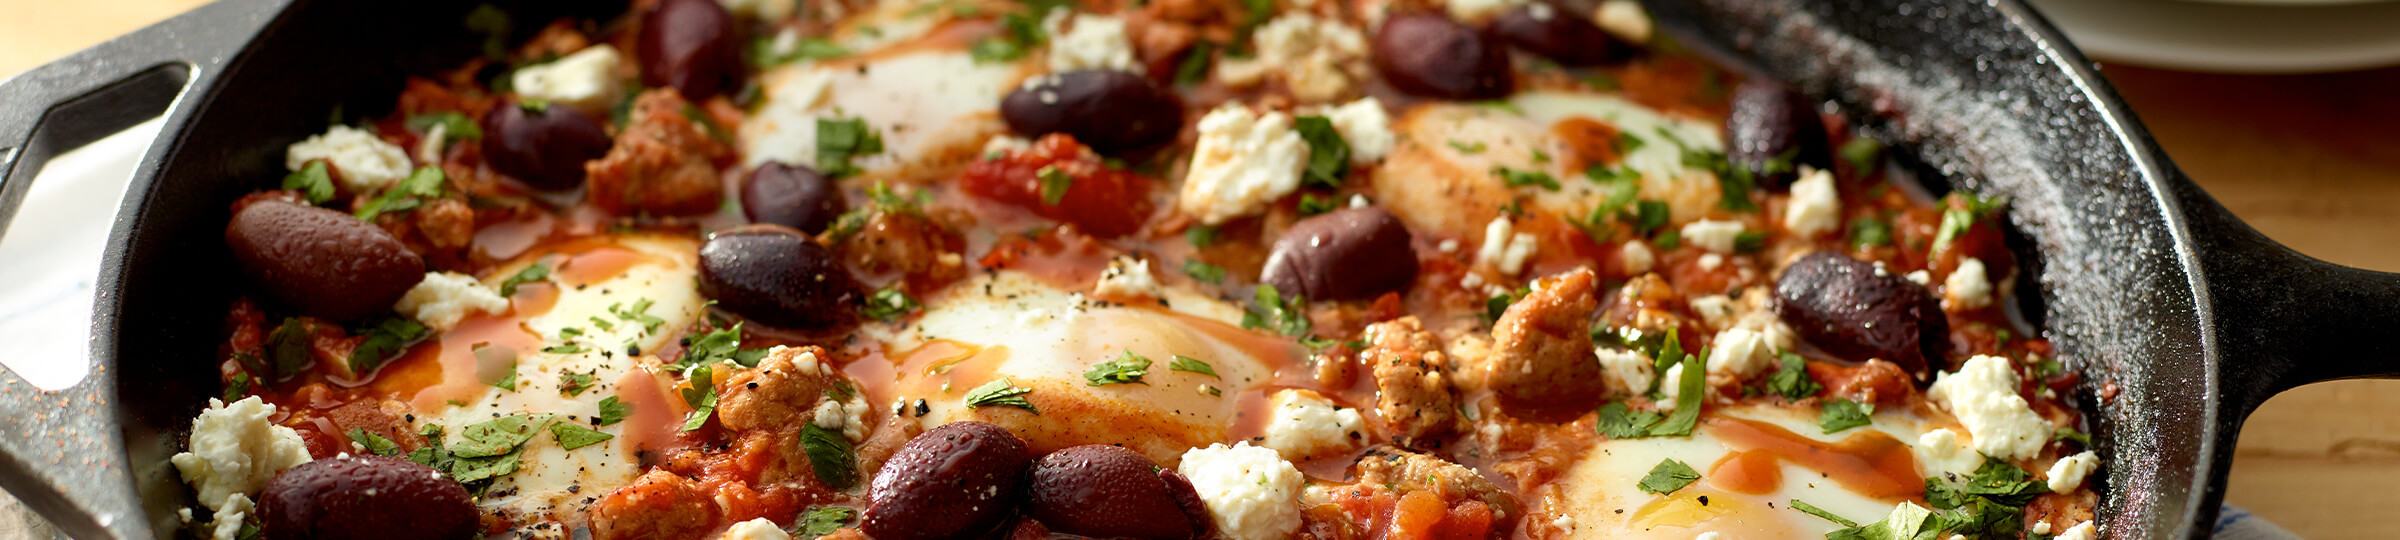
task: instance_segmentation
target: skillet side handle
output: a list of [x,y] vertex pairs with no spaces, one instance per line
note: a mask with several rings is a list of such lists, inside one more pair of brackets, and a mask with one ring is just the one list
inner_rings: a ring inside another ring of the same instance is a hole
[[2185,178],[2175,184],[2206,279],[2207,304],[2218,352],[2220,419],[2230,423],[2227,433],[2238,431],[2240,419],[2276,393],[2312,382],[2352,378],[2400,378],[2400,327],[2400,275],[2341,266],[2303,255],[2270,239],[2244,223]]
[[[221,0],[0,82],[0,235],[4,235],[34,176],[53,157],[163,113],[168,127],[186,124],[225,70],[238,61],[245,46],[294,0]],[[122,299],[103,293],[89,334],[54,337],[83,342],[91,370],[71,387],[53,391],[41,389],[12,372],[0,371],[0,485],[65,533],[75,538],[152,539],[174,519],[149,514],[135,475],[176,474],[162,464],[133,464],[125,446],[114,374],[119,363],[97,336],[128,334],[111,331],[108,305]],[[182,130],[172,127],[163,130],[135,171],[130,186],[148,186]],[[63,358],[48,361],[73,362],[87,358]],[[132,192],[127,201],[141,200],[142,194]],[[25,227],[18,234],[42,234]]]

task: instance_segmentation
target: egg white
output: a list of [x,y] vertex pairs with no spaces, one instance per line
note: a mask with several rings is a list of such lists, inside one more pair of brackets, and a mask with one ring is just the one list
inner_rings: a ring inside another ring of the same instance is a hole
[[[1721,191],[1712,172],[1686,165],[1682,159],[1685,151],[1721,152],[1720,130],[1713,121],[1661,113],[1615,95],[1579,92],[1534,91],[1515,94],[1501,105],[1433,103],[1416,106],[1404,112],[1394,126],[1403,141],[1374,178],[1379,202],[1416,229],[1470,239],[1517,197],[1530,197],[1528,205],[1554,214],[1581,217],[1607,197],[1610,186],[1587,180],[1581,170],[1568,170],[1561,156],[1572,150],[1550,131],[1558,122],[1577,117],[1598,120],[1643,141],[1616,165],[1641,176],[1640,198],[1668,202],[1673,223],[1696,220],[1716,205]],[[1559,185],[1556,191],[1533,185],[1509,186],[1491,171],[1497,168],[1548,174]]]
[[813,166],[815,162],[817,120],[860,119],[881,136],[886,151],[881,154],[854,157],[853,164],[867,170],[868,176],[923,177],[977,156],[985,140],[1006,130],[997,113],[998,102],[1031,72],[1026,63],[981,63],[962,48],[938,46],[910,47],[903,43],[883,52],[865,52],[850,60],[794,63],[759,75],[764,94],[763,106],[740,128],[745,167],[771,162]]

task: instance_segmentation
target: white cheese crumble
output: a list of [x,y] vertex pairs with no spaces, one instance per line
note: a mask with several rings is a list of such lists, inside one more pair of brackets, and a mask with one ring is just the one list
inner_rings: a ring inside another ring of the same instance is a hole
[[[1063,33],[1054,33],[1047,59],[1051,71],[1060,73],[1079,70],[1104,69],[1143,73],[1143,66],[1136,61],[1126,33],[1126,21],[1121,17],[1103,15],[1075,14],[1069,21]],[[1058,10],[1062,13],[1070,10]]]
[[1730,328],[1717,333],[1712,342],[1707,360],[1708,373],[1747,377],[1777,363],[1778,356],[1763,334],[1742,328]]
[[1366,40],[1363,33],[1338,21],[1318,18],[1307,13],[1297,12],[1280,16],[1258,27],[1253,34],[1254,57],[1248,60],[1230,59],[1219,63],[1216,74],[1221,82],[1237,88],[1255,85],[1272,72],[1280,72],[1293,96],[1304,102],[1321,102],[1339,98],[1355,89],[1362,73],[1352,73],[1353,69],[1364,71],[1364,63],[1358,60],[1367,52]]
[[1357,448],[1363,439],[1363,417],[1357,410],[1339,407],[1316,392],[1299,389],[1277,391],[1270,399],[1272,412],[1261,445],[1277,451],[1287,459],[1299,460]]
[[1390,152],[1396,143],[1396,138],[1390,126],[1390,117],[1377,98],[1365,97],[1340,106],[1327,108],[1322,111],[1350,149],[1352,162],[1363,164],[1379,161]]
[[1694,540],[1719,540],[1720,534],[1714,531],[1700,533],[1694,537]]
[[1803,238],[1810,238],[1838,229],[1840,225],[1841,205],[1832,173],[1804,166],[1799,179],[1791,185],[1789,203],[1784,210],[1782,222],[1786,229]]
[[[1671,366],[1662,374],[1658,388],[1660,399],[1655,401],[1655,406],[1662,412],[1673,411],[1676,407],[1680,390],[1680,380],[1684,371],[1685,363],[1679,362]],[[1704,394],[1707,387],[1703,385]]]
[[1729,253],[1734,251],[1737,238],[1744,230],[1743,223],[1736,221],[1724,221],[1703,219],[1686,224],[1681,230],[1681,238],[1686,242],[1712,252],[1721,253]]
[[366,194],[391,187],[412,171],[410,157],[406,151],[398,146],[384,141],[371,132],[344,125],[336,125],[323,134],[315,135],[287,147],[286,169],[297,171],[304,169],[309,161],[324,160],[331,165],[332,175],[344,189],[354,194]]
[[1988,307],[1992,302],[1992,284],[1988,278],[1985,265],[1978,259],[1967,257],[1961,258],[1957,266],[1944,280],[1944,297],[1949,307],[1956,310],[1968,310]]
[[441,161],[447,136],[447,124],[441,123],[435,123],[424,133],[415,149],[415,157],[419,163],[437,163]]
[[566,105],[585,112],[606,111],[618,102],[624,90],[621,82],[614,73],[622,58],[614,46],[600,43],[553,61],[521,68],[511,73],[511,84],[521,97]]
[[1238,217],[1258,213],[1277,200],[1294,192],[1298,187],[1307,152],[1307,143],[1292,128],[1290,117],[1280,112],[1257,113],[1236,103],[1227,103],[1204,116],[1197,125],[1198,141],[1178,201],[1181,210],[1212,226]]
[[1479,249],[1475,263],[1498,271],[1503,275],[1513,276],[1522,272],[1525,265],[1538,248],[1537,238],[1531,234],[1515,232],[1511,221],[1505,216],[1499,216],[1487,225],[1483,242]]
[[2052,530],[2052,525],[2047,521],[2038,521],[2035,525],[2030,528],[2030,531],[2036,534],[2050,534]]
[[1943,374],[1928,388],[1928,397],[1956,416],[1972,436],[1974,448],[1983,454],[2002,459],[2019,460],[2032,458],[2053,435],[2053,426],[2030,409],[2029,404],[2018,394],[2019,380],[2010,360],[2000,357],[1978,355],[1969,360],[1956,372]]
[[295,430],[270,423],[277,408],[254,395],[230,404],[211,398],[210,405],[193,421],[188,451],[173,455],[169,460],[198,493],[197,499],[213,510],[223,510],[232,501],[228,496],[255,493],[284,469],[311,461],[305,442]]
[[1138,257],[1120,255],[1111,258],[1108,265],[1096,282],[1094,289],[1095,296],[1103,298],[1125,299],[1146,298],[1163,298],[1164,289],[1151,272],[1149,261]]
[[2092,451],[2087,451],[2056,460],[2046,474],[2048,487],[2055,493],[2069,493],[2081,486],[2085,478],[2100,466],[2097,457]]
[[1479,23],[1497,17],[1510,9],[1529,3],[1529,0],[1448,0],[1444,6],[1453,19],[1471,24]]
[[722,540],[791,540],[792,536],[767,518],[762,517],[736,523],[727,529],[718,539]]
[[868,406],[863,395],[854,392],[848,400],[822,399],[813,412],[813,422],[817,427],[842,433],[844,437],[854,442],[863,442],[867,434],[867,428],[865,416]]
[[1653,24],[1645,9],[1635,0],[1604,0],[1596,10],[1594,16],[1595,24],[1608,32],[1633,43],[1645,43],[1649,41],[1653,32]]
[[1302,517],[1298,497],[1305,479],[1295,466],[1284,460],[1273,450],[1239,442],[1229,447],[1221,443],[1183,453],[1178,471],[1189,479],[1212,516],[1220,533],[1232,540],[1264,540],[1287,538],[1298,531]]
[[1624,242],[1620,247],[1618,259],[1622,270],[1628,275],[1638,275],[1650,272],[1655,267],[1656,260],[1654,252],[1643,242],[1637,240]]
[[1727,328],[1732,326],[1739,316],[1735,302],[1732,298],[1722,294],[1697,296],[1688,300],[1687,304],[1693,312],[1701,316],[1702,320],[1711,328]]
[[252,500],[244,494],[237,493],[228,495],[226,500],[212,513],[210,530],[212,540],[237,540],[240,536],[247,514],[254,510],[255,506]]
[[988,159],[1003,157],[1016,152],[1031,149],[1032,141],[1024,138],[1006,135],[1001,135],[988,139],[982,150],[982,154]]
[[1929,473],[1943,473],[1968,474],[1981,465],[1983,459],[1981,455],[1968,450],[1955,431],[1945,428],[1928,431],[1920,435],[1913,450],[1919,462],[1924,465]]
[[2096,530],[2093,522],[2085,521],[2067,529],[2054,538],[2054,540],[2096,540]]
[[1927,270],[1921,269],[1904,274],[1903,278],[1919,285],[1930,285],[1930,275]]
[[447,330],[453,328],[466,317],[474,312],[501,313],[510,309],[510,302],[471,276],[454,272],[430,272],[400,299],[394,308],[396,312],[414,319],[435,330]]

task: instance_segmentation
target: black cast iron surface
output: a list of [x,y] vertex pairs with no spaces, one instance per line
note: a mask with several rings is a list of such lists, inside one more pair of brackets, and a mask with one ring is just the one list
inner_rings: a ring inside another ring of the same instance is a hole
[[[2400,324],[2379,315],[2400,311],[2400,278],[2316,262],[2270,242],[2233,218],[2177,172],[2088,63],[2037,15],[2016,0],[1644,0],[1663,25],[1697,47],[1717,50],[1838,104],[1874,136],[1895,144],[1930,181],[2008,196],[2026,276],[2019,297],[2067,359],[2088,375],[2077,397],[2092,415],[2097,446],[2107,464],[2099,481],[2104,531],[2115,538],[2206,537],[2241,418],[2270,394],[2308,381],[2400,373],[2400,341],[2351,337],[2391,335]],[[212,359],[236,276],[220,238],[231,201],[280,177],[283,147],[322,128],[338,105],[349,120],[386,113],[406,75],[441,71],[478,53],[482,42],[458,24],[477,1],[339,2],[324,0],[224,0],[0,84],[0,224],[6,224],[33,173],[50,157],[165,110],[168,127],[139,167],[106,256],[90,341],[95,371],[74,389],[46,393],[0,372],[0,483],[68,532],[84,538],[170,537],[179,533],[174,510],[192,503],[165,457],[178,450],[191,418],[218,389]],[[502,1],[523,22],[569,14],[603,16],[619,2]]]

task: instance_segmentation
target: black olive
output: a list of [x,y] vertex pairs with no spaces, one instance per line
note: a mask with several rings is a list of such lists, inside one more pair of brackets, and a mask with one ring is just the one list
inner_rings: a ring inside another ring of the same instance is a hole
[[1804,255],[1784,270],[1776,285],[1778,315],[1805,341],[1833,354],[1856,362],[1876,358],[1894,363],[1922,380],[1931,371],[1931,362],[1943,361],[1950,348],[1947,320],[1933,294],[1924,287],[1875,265],[1826,250]]
[[795,330],[817,330],[835,327],[850,322],[863,295],[858,284],[841,266],[832,252],[813,240],[791,229],[765,224],[722,232],[709,237],[700,250],[700,292],[728,311],[759,323]]
[[1192,485],[1177,472],[1162,468],[1140,452],[1112,445],[1084,445],[1059,450],[1037,460],[1030,470],[1028,513],[1054,531],[1097,538],[1189,539],[1209,531],[1212,522]]
[[1633,49],[1599,27],[1590,20],[1546,2],[1535,2],[1506,12],[1493,21],[1490,28],[1493,33],[1517,47],[1568,66],[1588,66],[1623,60]]
[[582,186],[586,176],[585,163],[605,156],[614,143],[600,123],[571,107],[542,105],[524,106],[503,103],[494,107],[484,117],[482,148],[486,160],[493,170],[512,176],[531,187],[544,190],[567,190]]
[[429,467],[401,459],[377,456],[353,456],[319,460],[295,466],[276,476],[262,491],[258,507],[262,533],[265,538],[327,540],[364,539],[453,539],[474,537],[481,519],[462,485]]
[[1398,219],[1378,206],[1337,210],[1295,222],[1273,245],[1260,277],[1263,283],[1275,286],[1284,295],[1300,295],[1310,300],[1347,300],[1371,298],[1382,293],[1406,289],[1415,280],[1419,267],[1411,242],[1412,235]]
[[956,422],[932,428],[906,442],[878,471],[871,485],[868,504],[859,529],[877,540],[924,540],[954,538],[975,538],[1000,526],[1024,498],[1025,468],[1031,456],[1026,442],[1004,428],[985,422]]
[[283,200],[265,199],[238,208],[225,233],[225,242],[250,279],[267,295],[307,315],[342,321],[356,321],[388,313],[399,299],[425,277],[423,260],[385,230],[345,213]]
[[1114,70],[1085,70],[1040,77],[1008,94],[1001,103],[1000,114],[1013,130],[1030,138],[1063,131],[1098,152],[1110,154],[1153,147],[1173,140],[1182,126],[1182,105],[1172,92],[1141,76]]
[[740,88],[744,70],[738,30],[731,14],[714,0],[664,0],[643,16],[636,44],[643,85],[651,87],[670,86],[695,103]]
[[1372,43],[1374,64],[1385,80],[1398,89],[1415,94],[1455,100],[1496,99],[1506,97],[1514,87],[1509,62],[1503,47],[1472,28],[1436,13],[1422,12],[1390,16],[1376,34]]
[[1822,170],[1830,168],[1831,154],[1825,126],[1817,111],[1815,101],[1772,80],[1753,79],[1735,87],[1724,130],[1728,161],[1752,172],[1761,186],[1780,187],[1788,185],[1797,175],[1797,165],[1806,164]]
[[775,163],[767,163],[752,171],[744,180],[741,191],[741,202],[745,215],[753,222],[781,225],[812,234],[821,233],[850,208],[838,187],[829,177],[812,168]]

